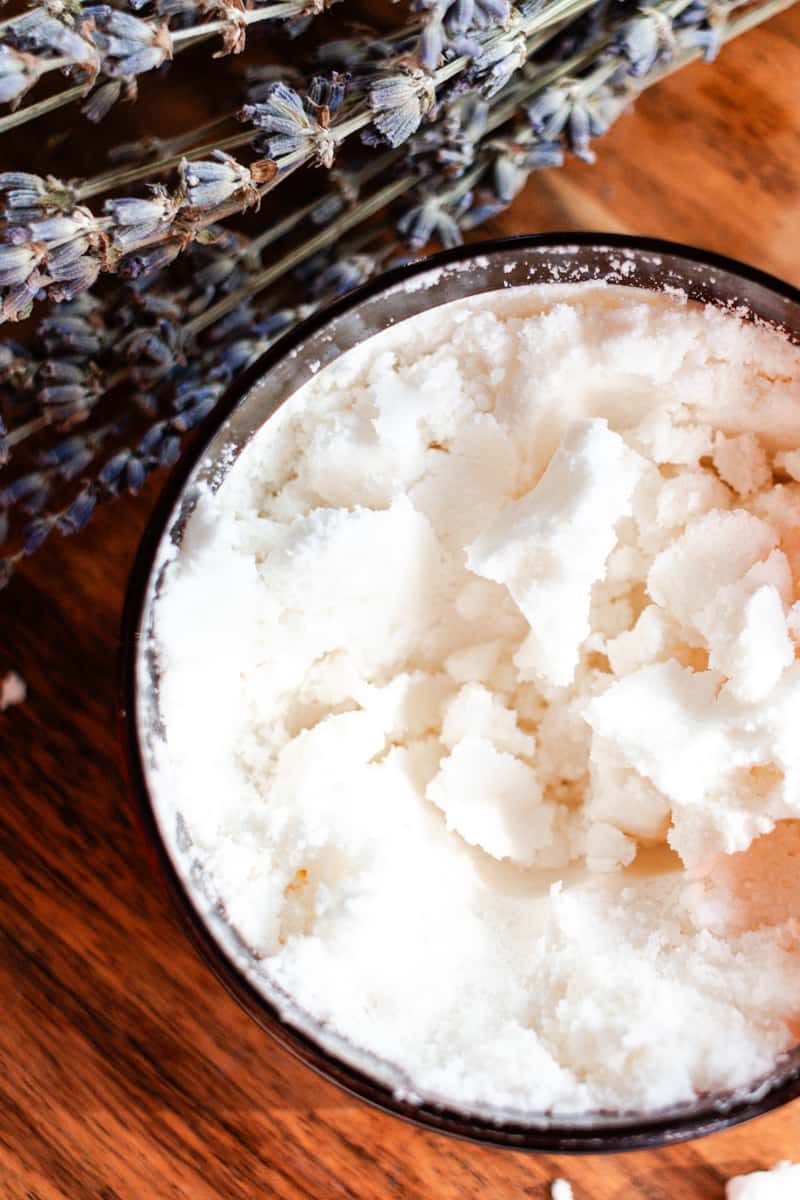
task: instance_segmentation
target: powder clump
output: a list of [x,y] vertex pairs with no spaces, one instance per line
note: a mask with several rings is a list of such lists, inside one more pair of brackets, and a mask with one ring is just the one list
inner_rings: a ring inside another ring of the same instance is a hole
[[599,1109],[646,1111],[752,1086],[792,1044],[800,974],[793,866],[800,827],[800,467],[800,370],[797,351],[783,336],[714,309],[630,289],[591,284],[512,289],[446,305],[382,333],[320,372],[253,438],[215,494],[203,493],[156,603],[155,638],[166,741],[153,781],[164,829],[181,820],[183,854],[257,959],[264,992],[291,998],[290,1020],[313,1020],[318,1038],[337,1035],[337,1054],[370,1054],[401,1094],[472,1109],[569,1114]]
[[800,1192],[800,1167],[789,1162],[782,1162],[770,1171],[759,1171],[732,1179],[726,1184],[726,1200],[795,1200]]

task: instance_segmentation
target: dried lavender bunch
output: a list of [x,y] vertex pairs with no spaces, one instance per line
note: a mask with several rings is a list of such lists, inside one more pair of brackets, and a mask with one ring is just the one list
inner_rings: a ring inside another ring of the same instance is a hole
[[[400,137],[409,144],[409,158],[416,157],[421,139],[413,137],[431,100],[427,78],[407,67],[373,79],[363,100],[347,101],[349,80],[337,73],[314,79],[305,98],[282,81],[265,83],[260,98],[245,106],[241,115],[256,127],[251,148],[267,156],[245,165],[221,148],[211,151],[208,158],[180,161],[178,187],[151,184],[148,195],[108,198],[100,215],[81,202],[98,192],[98,182],[69,187],[59,181],[16,172],[0,176],[0,189],[5,189],[5,227],[0,248],[0,293],[3,315],[12,320],[27,314],[37,294],[56,300],[69,299],[91,287],[101,270],[117,270],[135,277],[164,267],[214,222],[257,203],[289,172],[310,161],[330,168],[339,142],[372,124],[371,134],[394,145]],[[590,159],[589,141],[604,132],[618,105],[613,79],[642,76],[667,61],[684,46],[711,56],[738,1],[669,0],[656,9],[643,9],[600,35],[599,50],[605,54],[589,84],[584,76],[556,86],[557,80],[598,55],[597,43],[564,61],[529,65],[519,78],[499,91],[503,120],[531,96],[536,98],[527,110],[531,128],[543,150],[525,153],[547,157],[549,144],[564,135],[573,152]],[[421,140],[454,139],[447,131],[455,120],[448,105],[443,118]],[[461,144],[449,166],[453,170],[459,153],[467,163],[471,142],[465,126],[458,133]],[[98,181],[106,189],[116,180],[112,172]]]
[[[545,34],[523,34],[542,25],[541,17],[519,10],[510,29],[481,35],[479,55],[452,60],[431,76],[402,61],[369,76],[332,74],[314,78],[304,96],[282,81],[266,83],[259,98],[244,106],[239,116],[256,130],[228,139],[205,160],[179,163],[177,186],[150,184],[149,195],[107,199],[102,214],[84,204],[100,190],[96,180],[73,186],[20,173],[0,175],[0,190],[5,191],[5,227],[0,244],[0,298],[3,316],[12,321],[26,315],[38,294],[57,300],[70,299],[92,285],[101,271],[116,270],[139,274],[162,268],[210,225],[254,205],[285,176],[306,163],[331,168],[339,145],[357,132],[371,144],[383,142],[395,147],[410,140],[426,115],[438,109],[436,86],[444,87],[459,74],[486,97],[501,94],[530,49],[541,48]],[[248,165],[231,156],[230,149],[246,140],[261,157]],[[586,7],[585,0],[556,0],[549,11],[577,11]],[[690,0],[673,0],[664,10],[686,9]],[[103,189],[112,189],[116,181],[113,173],[100,178]],[[139,173],[126,172],[128,183]]]
[[[290,28],[337,0],[292,0],[245,9],[208,0],[211,11],[224,14],[216,20],[199,22],[193,18],[202,12],[203,0],[180,0],[182,17],[193,23],[174,32],[168,25],[169,16],[146,20],[104,5],[83,12],[102,14],[82,22],[68,16],[63,23],[84,45],[80,55],[91,57],[91,71],[76,62],[58,62],[59,68],[85,81],[39,105],[29,106],[33,118],[87,90],[100,72],[107,78],[90,100],[87,110],[92,119],[99,119],[123,92],[135,97],[135,76],[158,65],[155,59],[163,49],[162,62],[184,47],[220,33],[224,38],[223,53],[243,50],[245,28],[256,21],[282,19]],[[384,64],[400,77],[405,72],[417,82],[430,76],[434,88],[471,70],[473,80],[494,91],[525,61],[524,39],[564,21],[590,6],[594,0],[552,0],[545,6],[538,0],[520,0],[518,6],[509,5],[506,19],[484,27],[456,54],[448,47],[440,65],[430,65],[418,42],[415,29],[404,30],[383,40],[370,36],[333,43],[344,54],[343,64],[367,80]],[[380,87],[375,98],[375,113],[400,107],[409,110],[415,102],[414,93],[381,93]],[[8,61],[8,98],[18,101],[30,85],[23,71]],[[33,49],[41,58],[40,69],[30,83],[51,68],[56,56],[42,37]],[[13,20],[0,29],[0,40],[14,52],[26,50],[26,45],[18,45]],[[25,111],[0,121],[0,130],[22,120]],[[45,15],[43,8],[33,8],[34,23]],[[95,33],[93,27],[97,20],[106,26]],[[122,66],[127,63],[132,69],[126,74]],[[48,26],[52,38],[56,31]]]
[[[251,5],[226,4],[219,0],[155,0],[151,5],[129,0],[128,10],[107,4],[78,6],[38,4],[0,25],[0,101],[16,107],[31,88],[46,74],[57,70],[76,83],[78,92],[85,93],[100,81],[83,109],[92,120],[99,120],[121,96],[135,98],[137,78],[171,60],[181,49],[218,36],[222,42],[216,56],[244,51],[247,31],[252,24],[268,21],[283,22],[295,28],[337,0],[280,0]],[[173,28],[169,21],[177,17],[181,28]],[[151,10],[145,15],[137,15],[145,6]],[[74,88],[62,94],[72,99]],[[57,106],[49,101],[47,111]]]
[[[100,502],[122,491],[137,491],[149,473],[179,455],[181,437],[211,410],[230,378],[285,328],[331,294],[347,290],[373,271],[394,247],[390,239],[380,254],[359,245],[322,259],[319,252],[394,198],[394,222],[413,252],[433,238],[447,245],[512,201],[532,170],[560,163],[566,150],[591,157],[590,141],[601,134],[636,94],[671,70],[700,55],[711,58],[720,44],[771,15],[777,4],[763,4],[732,19],[733,4],[722,21],[719,9],[674,2],[659,11],[669,15],[669,31],[659,25],[654,49],[652,30],[635,29],[629,22],[651,19],[647,10],[604,32],[600,49],[578,40],[583,49],[557,62],[527,67],[489,103],[477,95],[454,96],[437,121],[418,130],[401,149],[385,152],[404,173],[391,184],[363,196],[363,180],[345,170],[323,198],[272,228],[280,232],[333,217],[334,224],[304,239],[279,261],[267,265],[262,253],[279,234],[269,230],[250,243],[227,232],[214,245],[195,244],[158,275],[114,282],[98,297],[88,294],[60,307],[40,324],[39,344],[32,353],[9,342],[0,351],[0,385],[7,389],[5,413],[11,431],[0,435],[0,458],[50,427],[61,432],[0,493],[0,533],[12,528],[0,577],[6,580],[22,557],[38,548],[54,529],[66,535],[84,526]],[[219,172],[190,164],[188,185],[217,201],[216,187],[230,183],[222,162]],[[302,293],[277,301],[271,286],[300,266]],[[122,388],[125,402],[121,420],[109,411]],[[269,129],[265,137],[284,137],[281,129]],[[29,186],[36,205],[40,186]],[[44,181],[55,196],[59,185]],[[386,174],[378,159],[375,173]]]

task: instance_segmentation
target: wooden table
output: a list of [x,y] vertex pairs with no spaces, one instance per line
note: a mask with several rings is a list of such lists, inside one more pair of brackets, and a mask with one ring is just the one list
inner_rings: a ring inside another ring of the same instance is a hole
[[[549,1159],[481,1148],[426,1134],[357,1103],[318,1078],[269,1041],[216,983],[180,933],[148,863],[121,778],[115,716],[118,625],[127,573],[160,479],[137,501],[116,501],[76,540],[52,540],[1,597],[0,671],[17,668],[28,682],[29,700],[1,715],[0,804],[0,1196],[5,1200],[232,1200],[419,1197],[428,1200],[545,1200],[549,1180],[563,1175],[574,1183],[576,1200],[722,1200],[724,1178],[800,1154],[800,1104],[739,1129],[669,1150],[606,1158]],[[645,96],[601,143],[596,167],[573,161],[562,171],[543,172],[488,233],[582,228],[626,231],[684,240],[740,257],[800,284],[800,7],[727,48],[715,66],[695,65]]]

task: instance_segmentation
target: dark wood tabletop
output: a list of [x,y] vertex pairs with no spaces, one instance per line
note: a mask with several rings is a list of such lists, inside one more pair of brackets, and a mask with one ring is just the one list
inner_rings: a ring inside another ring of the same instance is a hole
[[[0,1198],[8,1200],[227,1200],[423,1197],[427,1200],[545,1200],[549,1182],[560,1175],[573,1182],[576,1200],[722,1200],[726,1177],[800,1155],[800,1103],[744,1127],[672,1149],[624,1156],[557,1159],[486,1149],[428,1134],[368,1108],[321,1080],[279,1048],[246,1017],[197,957],[178,927],[148,859],[122,779],[116,715],[118,632],[125,584],[137,543],[164,478],[155,478],[139,498],[113,502],[75,539],[52,539],[0,596],[0,674],[13,668],[27,680],[28,700],[0,715]],[[543,171],[486,234],[563,229],[617,230],[680,240],[738,257],[800,285],[800,6],[729,46],[713,66],[694,65],[647,93],[600,144],[596,166],[572,160],[563,170]]]

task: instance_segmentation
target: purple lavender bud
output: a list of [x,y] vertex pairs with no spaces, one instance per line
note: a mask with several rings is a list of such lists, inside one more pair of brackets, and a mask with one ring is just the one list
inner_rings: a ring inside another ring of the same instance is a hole
[[38,454],[38,461],[43,465],[52,467],[60,477],[69,480],[75,478],[83,472],[93,459],[95,454],[94,448],[85,436],[75,435]]
[[30,555],[40,548],[51,532],[56,520],[53,516],[37,517],[25,527],[23,534],[24,554]]
[[38,176],[31,173],[10,171],[0,173],[0,190],[9,191],[21,189],[30,190],[36,190],[43,185],[43,180]]
[[8,46],[0,45],[0,102],[9,103],[20,98],[36,80],[38,76],[34,64],[25,56]]
[[103,334],[83,318],[55,313],[43,320],[40,327],[40,332],[43,338],[45,349],[51,354],[65,353],[92,356],[98,354],[103,345]]
[[163,441],[159,450],[158,459],[160,466],[172,466],[177,462],[181,452],[181,438],[175,434],[169,434]]
[[533,130],[544,139],[552,140],[558,137],[565,127],[570,114],[570,98],[564,87],[552,86],[542,91],[526,108],[528,119]]
[[630,64],[629,73],[636,77],[643,76],[653,69],[658,61],[670,57],[673,43],[671,24],[664,14],[653,12],[642,12],[622,25],[615,35],[612,45],[612,49],[626,58]]
[[121,79],[112,79],[104,82],[94,90],[84,103],[81,110],[90,121],[97,123],[104,118],[120,97],[126,82]]
[[210,209],[222,204],[239,191],[254,191],[254,181],[251,172],[231,156],[221,151],[215,151],[210,159],[191,161],[183,160],[179,168],[187,203],[191,208]]
[[104,210],[118,226],[144,226],[155,229],[173,214],[174,208],[163,194],[159,194],[149,199],[132,197],[112,198],[105,201]]
[[267,316],[254,327],[254,332],[268,339],[274,339],[298,320],[298,315],[294,309],[281,309]]
[[140,491],[146,480],[147,472],[144,462],[139,458],[132,455],[128,460],[125,469],[125,479],[127,490],[134,495]]
[[145,434],[140,441],[137,448],[137,454],[144,458],[150,458],[157,452],[168,428],[169,423],[166,421],[160,421],[153,425]]
[[538,141],[525,148],[524,161],[527,168],[532,170],[550,167],[559,167],[563,165],[564,159],[563,145],[558,141]]
[[50,279],[54,281],[49,288],[48,294],[51,299],[58,301],[70,300],[80,293],[89,289],[95,282],[100,272],[101,266],[99,260],[89,256],[82,256],[74,261],[58,266],[48,264],[48,272]]
[[38,393],[37,399],[44,407],[56,407],[77,405],[83,407],[92,402],[96,394],[83,386],[72,384],[66,384],[42,388]]
[[444,32],[440,20],[432,20],[424,26],[419,43],[419,58],[422,65],[430,71],[435,70],[439,64],[444,47]]
[[446,27],[449,33],[453,34],[464,33],[473,26],[476,7],[475,0],[453,0],[449,5],[445,20]]
[[218,399],[217,395],[199,394],[193,403],[186,406],[172,421],[173,428],[180,433],[185,433],[196,427],[213,409]]
[[83,529],[87,524],[94,512],[97,504],[97,490],[93,485],[89,485],[77,494],[70,505],[60,516],[57,521],[58,532],[65,536],[69,536]]
[[7,507],[17,503],[21,503],[40,492],[47,483],[46,477],[40,472],[30,472],[19,476],[0,491],[0,505]]
[[1,311],[3,317],[7,320],[14,321],[26,318],[30,313],[33,303],[40,291],[44,282],[38,271],[34,271],[32,275],[22,283],[12,286],[3,297]]
[[345,99],[350,81],[350,75],[333,71],[330,76],[316,76],[312,78],[309,87],[309,100],[314,106],[327,108],[330,115],[334,115],[340,108]]
[[39,369],[37,379],[41,382],[51,382],[80,384],[84,382],[86,371],[82,364],[63,359],[56,360],[48,358]]
[[0,286],[9,287],[24,283],[36,269],[42,257],[41,252],[29,246],[8,246],[0,246]]
[[42,5],[29,10],[14,20],[10,28],[10,33],[19,48],[35,52],[49,51],[76,64],[96,69],[99,65],[97,53],[92,43],[83,38],[75,29],[48,13]]
[[117,271],[123,278],[137,279],[144,275],[160,270],[174,260],[179,254],[182,248],[182,242],[178,239],[174,239],[155,246],[137,254],[130,254],[121,260]]
[[123,449],[116,452],[105,464],[98,475],[98,483],[112,495],[116,495],[120,490],[121,483],[129,461],[132,456],[130,449]]
[[395,147],[408,139],[418,128],[423,117],[431,108],[435,100],[435,87],[430,77],[423,72],[410,70],[405,72],[398,71],[377,80],[371,85],[367,97],[367,103],[373,114],[373,123],[377,131],[389,145]]
[[306,111],[303,101],[298,93],[281,81],[265,88],[265,99],[257,103],[245,105],[240,112],[240,119],[251,122],[268,136],[256,140],[257,149],[273,161],[289,154],[306,153],[324,166],[331,167],[335,152],[335,142],[329,130],[323,127],[315,116]]
[[587,162],[594,163],[595,156],[589,145],[590,137],[590,116],[586,101],[575,101],[572,106],[567,128],[567,139],[569,147],[573,154]]
[[490,98],[503,88],[513,75],[527,61],[527,49],[524,35],[517,34],[480,49],[480,53],[474,57],[472,67],[473,78],[481,85],[481,91],[484,97]]

